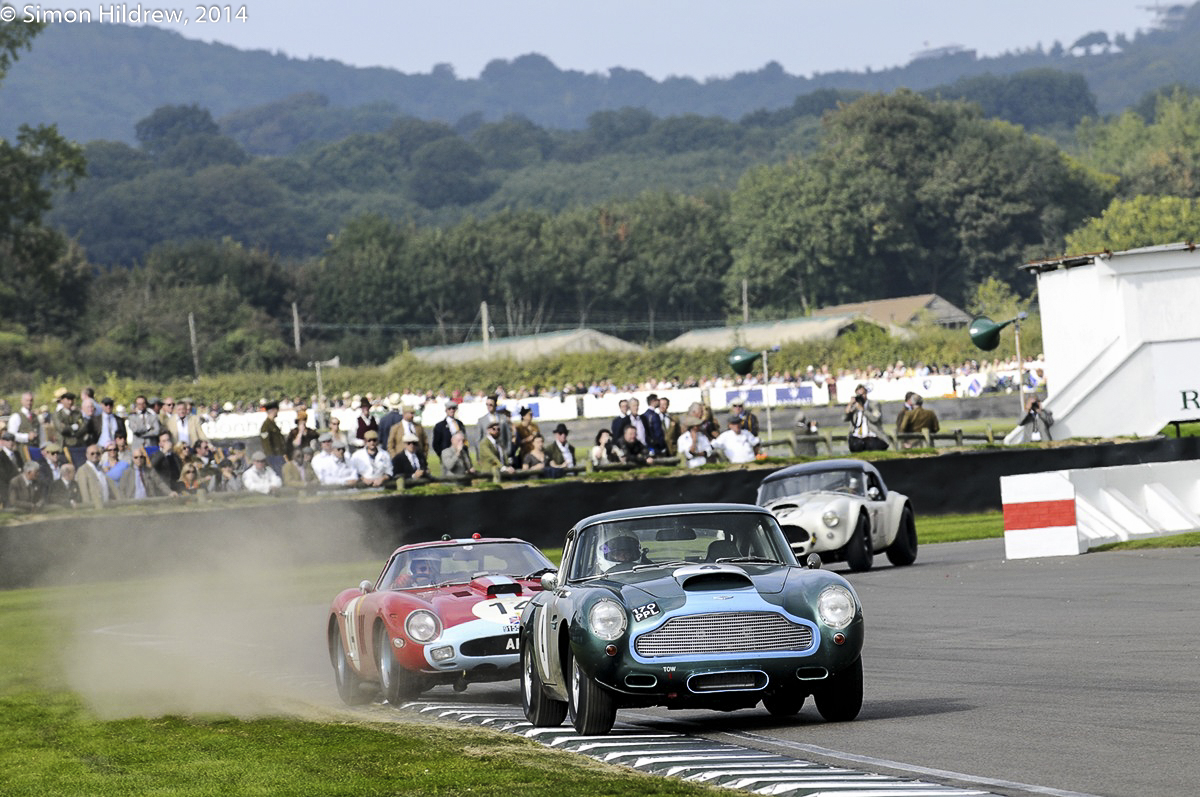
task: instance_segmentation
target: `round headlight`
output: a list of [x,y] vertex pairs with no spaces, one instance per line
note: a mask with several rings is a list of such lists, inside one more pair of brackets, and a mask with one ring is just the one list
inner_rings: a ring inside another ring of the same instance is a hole
[[836,511],[828,510],[823,514],[822,519],[825,525],[831,528],[836,527],[840,522],[840,517]]
[[603,599],[594,604],[588,613],[588,621],[592,633],[599,638],[608,641],[617,640],[624,632],[627,625],[627,616],[625,611],[617,602],[607,599]]
[[405,623],[405,630],[408,636],[416,642],[423,644],[429,643],[438,637],[440,633],[440,624],[437,617],[431,612],[424,610],[418,610],[409,615]]
[[823,623],[831,628],[838,629],[844,628],[852,622],[856,613],[856,600],[849,590],[839,585],[832,585],[827,587],[820,593],[817,603],[818,612]]

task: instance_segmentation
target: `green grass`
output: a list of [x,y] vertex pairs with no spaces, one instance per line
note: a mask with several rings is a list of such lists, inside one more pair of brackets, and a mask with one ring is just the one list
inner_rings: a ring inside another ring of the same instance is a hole
[[1119,550],[1139,550],[1169,548],[1190,547],[1200,546],[1200,531],[1193,531],[1181,534],[1106,544],[1091,548],[1089,552],[1095,552]]
[[981,513],[928,516],[917,516],[916,523],[919,545],[1002,537],[1004,532],[1003,513],[999,511]]

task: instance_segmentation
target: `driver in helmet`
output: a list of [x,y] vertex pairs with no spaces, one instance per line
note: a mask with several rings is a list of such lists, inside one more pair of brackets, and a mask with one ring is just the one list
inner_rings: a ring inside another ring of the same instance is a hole
[[608,572],[616,570],[629,570],[634,563],[638,562],[641,556],[640,542],[635,536],[623,535],[608,540],[601,545],[600,554],[600,561],[603,572]]
[[410,563],[410,570],[411,584],[417,586],[426,586],[436,583],[440,577],[440,561],[438,557],[429,553],[416,553]]

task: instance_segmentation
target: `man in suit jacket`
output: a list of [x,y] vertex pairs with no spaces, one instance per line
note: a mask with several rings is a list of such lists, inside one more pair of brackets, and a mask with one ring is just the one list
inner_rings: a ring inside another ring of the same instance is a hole
[[29,461],[23,467],[21,473],[11,479],[8,485],[8,500],[6,504],[7,508],[30,512],[40,509],[43,503],[43,493],[37,482],[41,472],[38,462]]
[[66,391],[59,398],[59,405],[56,409],[53,416],[53,426],[63,446],[69,448],[85,445],[89,433],[89,429],[80,412],[74,405],[76,397],[74,393]]
[[114,400],[110,397],[104,397],[100,403],[101,407],[100,411],[93,414],[90,421],[90,438],[102,447],[115,441],[118,432],[127,434],[125,419],[115,414],[114,409]]
[[642,420],[644,425],[647,445],[654,453],[661,456],[666,454],[667,448],[663,419],[659,411],[660,400],[656,394],[651,393],[647,398],[648,409],[642,415]]
[[60,478],[52,482],[47,492],[46,504],[66,508],[76,508],[82,503],[81,492],[75,476],[75,468],[71,463],[65,463],[60,470]]
[[102,449],[100,445],[94,444],[86,448],[86,462],[77,469],[75,481],[78,485],[81,505],[99,509],[117,499],[117,486],[100,467]]
[[574,447],[568,443],[569,428],[563,423],[559,423],[554,430],[554,441],[547,445],[545,450],[549,464],[562,468],[571,468],[577,465],[578,461]]
[[498,401],[498,394],[492,394],[485,399],[486,412],[478,421],[476,434],[477,448],[476,462],[483,468],[483,452],[485,440],[488,436],[488,429],[492,423],[497,423],[496,444],[500,449],[500,462],[507,463],[508,453],[511,449],[512,437],[512,429],[509,416],[497,411]]
[[405,446],[405,436],[410,435],[417,437],[417,449],[423,458],[427,456],[428,446],[428,438],[423,426],[415,421],[415,409],[409,405],[405,405],[402,409],[401,420],[391,427],[386,443],[386,448],[389,456],[395,457],[403,451]]
[[466,431],[464,426],[457,418],[458,403],[450,401],[445,404],[445,418],[434,425],[433,430],[432,448],[436,455],[440,457],[443,451],[450,446],[453,433]]
[[[416,434],[406,433],[402,439],[404,450],[398,453],[392,460],[392,469],[396,479],[420,479],[428,477],[428,465],[425,457],[419,449],[419,439]],[[393,429],[393,433],[401,427],[397,426]]]
[[15,435],[5,429],[0,435],[0,505],[7,505],[8,485],[14,477],[20,474],[24,464],[24,459],[16,448]]
[[123,500],[141,500],[147,498],[164,497],[174,494],[148,463],[148,457],[144,449],[134,451],[132,464],[126,468],[120,479],[118,486],[118,493]]
[[[918,394],[914,394],[910,397],[911,407],[907,412],[902,412],[899,428],[900,433],[919,433],[924,430],[928,430],[931,435],[940,431],[940,423],[936,413],[923,407],[923,398]],[[912,448],[919,444],[917,440],[902,440],[902,448]]]
[[182,398],[177,400],[174,413],[169,416],[166,429],[171,432],[173,439],[177,442],[183,442],[189,446],[193,446],[202,440],[210,440],[202,428],[200,416],[192,412],[192,403],[190,398]]
[[487,425],[483,439],[479,443],[477,460],[478,469],[485,473],[489,473],[498,468],[503,472],[513,472],[512,468],[508,461],[507,448],[503,446],[500,438],[501,430],[500,420],[493,420]]

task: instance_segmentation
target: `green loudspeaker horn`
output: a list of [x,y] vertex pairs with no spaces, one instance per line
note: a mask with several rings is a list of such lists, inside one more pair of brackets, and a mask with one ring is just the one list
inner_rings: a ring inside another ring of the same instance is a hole
[[728,355],[728,362],[736,374],[744,376],[749,374],[753,370],[755,363],[761,356],[761,352],[752,352],[742,347],[737,347]]
[[969,328],[969,336],[974,345],[981,350],[990,351],[998,347],[1000,340],[1000,333],[1003,328],[1012,323],[1020,321],[1028,317],[1026,313],[1020,312],[1015,318],[999,323],[994,322],[989,318],[982,316],[973,320]]

